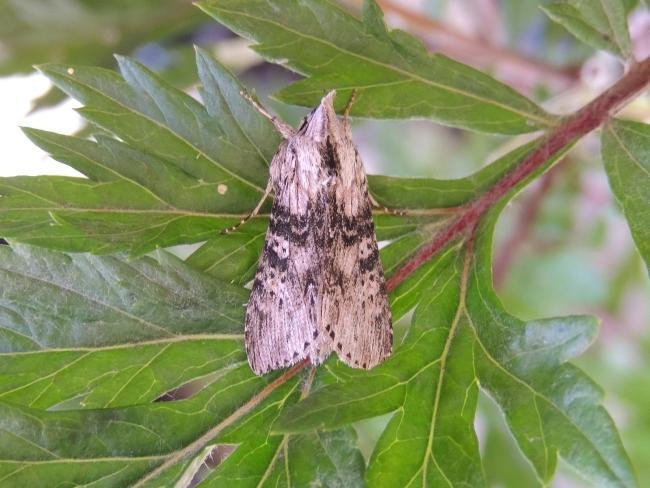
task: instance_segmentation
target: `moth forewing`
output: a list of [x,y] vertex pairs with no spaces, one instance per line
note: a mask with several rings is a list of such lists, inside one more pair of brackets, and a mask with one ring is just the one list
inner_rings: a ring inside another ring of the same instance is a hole
[[325,229],[325,214],[328,189],[327,184],[328,175],[324,172],[318,159],[315,144],[299,133],[284,141],[271,163],[271,177],[275,195],[269,226],[246,312],[245,339],[249,362],[255,374],[263,374],[270,370],[288,366],[306,357],[312,357],[317,352],[320,332],[318,327],[323,291],[322,270],[320,266]]
[[285,139],[271,162],[270,176],[275,196],[267,235],[246,312],[245,339],[249,362],[256,375],[291,365],[307,357],[313,365],[320,363],[334,350],[349,366],[371,368],[390,354],[392,341],[391,319],[373,225],[365,173],[352,139],[348,120],[340,121],[333,110],[334,92],[329,92],[294,134],[283,127]]
[[326,287],[323,308],[323,319],[325,324],[330,326],[329,335],[341,360],[353,367],[372,368],[391,354],[392,344],[392,330],[391,315],[385,288],[385,280],[380,260],[372,215],[372,205],[369,197],[364,167],[353,141],[348,121],[335,119],[337,128],[331,132],[338,135],[330,141],[331,158],[336,160],[338,169],[332,191],[333,197],[328,209],[330,237],[328,244],[328,276],[331,283]]

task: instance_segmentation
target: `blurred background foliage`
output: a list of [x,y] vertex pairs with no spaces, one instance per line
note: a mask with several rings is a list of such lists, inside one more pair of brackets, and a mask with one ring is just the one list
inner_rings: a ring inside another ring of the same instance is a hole
[[[615,419],[642,483],[650,478],[650,353],[650,279],[631,239],[627,225],[613,199],[600,160],[597,138],[592,136],[582,141],[567,158],[519,195],[502,214],[494,241],[494,282],[507,309],[522,318],[587,313],[597,315],[602,323],[599,341],[578,361],[604,388],[606,406]],[[292,73],[262,61],[244,42],[210,19],[186,0],[3,0],[0,4],[0,76],[31,73],[33,65],[46,62],[69,63],[115,67],[113,53],[130,55],[162,74],[170,82],[196,95],[196,82],[193,43],[208,49],[264,98],[297,77]],[[570,112],[603,90],[623,72],[624,67],[608,54],[591,50],[545,16],[538,7],[545,2],[529,0],[379,0],[390,25],[418,34],[430,48],[486,71],[557,113]],[[507,148],[502,138],[452,129],[423,121],[355,121],[354,131],[369,173],[454,179],[471,173],[529,136],[509,140]],[[498,410],[489,398],[483,398],[477,425],[486,462],[485,469],[493,486],[517,487],[535,485],[533,472],[517,452]],[[650,53],[650,15],[646,3],[627,0],[630,28],[635,56],[641,59]],[[650,99],[647,94],[628,106],[622,116],[650,123]],[[65,96],[53,88],[32,103],[35,110],[59,104]],[[290,122],[295,122],[305,111],[266,100],[273,109]],[[554,487],[584,486],[566,467],[555,476]],[[358,426],[367,445],[371,444],[383,419],[375,419]],[[341,1],[350,10],[359,10],[361,1]],[[11,165],[20,155],[5,154],[5,165]]]

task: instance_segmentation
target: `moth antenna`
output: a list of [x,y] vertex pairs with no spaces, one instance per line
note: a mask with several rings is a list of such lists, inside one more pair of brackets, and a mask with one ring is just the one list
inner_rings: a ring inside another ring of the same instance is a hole
[[349,115],[352,107],[357,97],[358,92],[357,88],[353,89],[349,99],[344,109],[343,116],[345,121],[349,124]]
[[387,208],[379,203],[377,201],[374,197],[370,192],[368,192],[368,196],[372,206],[385,212],[392,215],[402,216],[406,214],[402,211]]
[[221,234],[228,234],[234,231],[240,227],[258,214],[263,204],[270,194],[272,190],[272,183],[269,178],[269,182],[262,197],[254,209],[245,217],[238,223],[231,227],[221,230]]
[[271,114],[263,107],[248,93],[242,90],[240,93],[250,104],[264,116],[270,120],[278,131],[283,137],[283,138],[287,139],[295,135],[294,129],[279,118]]

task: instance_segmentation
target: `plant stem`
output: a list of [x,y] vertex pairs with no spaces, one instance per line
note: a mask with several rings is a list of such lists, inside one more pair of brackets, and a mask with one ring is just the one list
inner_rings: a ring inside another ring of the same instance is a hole
[[131,486],[135,488],[142,486],[147,482],[155,478],[161,474],[167,469],[181,460],[194,455],[202,449],[224,429],[240,419],[256,407],[274,391],[296,375],[310,362],[306,359],[304,359],[286,371],[275,379],[254,395],[246,402],[238,408],[229,416],[210,429],[200,437],[184,448],[171,455],[160,465],[141,478]]
[[650,57],[632,66],[620,80],[577,112],[564,118],[560,123],[541,138],[536,146],[511,172],[507,174],[489,190],[465,206],[458,216],[429,243],[424,246],[401,268],[387,280],[386,287],[388,291],[395,289],[399,284],[452,240],[477,224],[483,214],[506,194],[531,175],[548,160],[558,155],[577,140],[598,127],[632,98],[645,88],[650,81]]

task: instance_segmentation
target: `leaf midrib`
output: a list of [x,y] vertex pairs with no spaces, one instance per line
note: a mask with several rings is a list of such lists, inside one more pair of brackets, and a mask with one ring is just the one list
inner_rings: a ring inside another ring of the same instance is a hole
[[11,356],[20,356],[49,353],[53,352],[57,353],[68,352],[93,352],[100,353],[106,350],[133,348],[144,346],[180,342],[201,341],[208,340],[241,341],[245,338],[243,334],[194,334],[192,335],[178,335],[171,337],[145,341],[137,342],[115,344],[93,347],[76,347],[54,348],[47,348],[40,350],[24,351],[0,353],[0,358]]
[[161,326],[134,315],[126,311],[93,297],[82,294],[81,292],[65,286],[62,284],[53,282],[43,278],[28,274],[29,273],[20,272],[2,267],[0,270],[13,275],[38,282],[64,291],[112,311],[146,326],[163,332],[168,337],[172,337],[176,335]]
[[76,458],[60,458],[45,460],[8,460],[4,459],[0,460],[0,464],[40,465],[45,464],[51,464],[70,463],[81,464],[103,462],[132,462],[142,460],[157,460],[164,459],[170,456],[172,454],[167,454],[163,455],[141,456],[125,457],[121,456],[111,457]]
[[422,470],[422,486],[427,486],[427,470],[429,457],[432,459],[439,472],[450,486],[453,488],[453,484],[439,464],[433,452],[433,441],[438,420],[437,416],[446,370],[446,362],[449,356],[452,342],[456,335],[456,331],[459,325],[465,306],[465,295],[467,287],[467,279],[469,271],[469,264],[471,260],[471,246],[468,246],[465,251],[464,264],[460,281],[459,300],[455,316],[449,329],[443,350],[439,359],[440,363],[433,407],[432,410],[427,446],[421,467],[414,475],[408,484],[414,480],[418,472]]
[[[258,154],[263,162],[268,167],[269,163],[263,153],[262,148],[258,146],[244,129],[239,120],[235,117],[234,112],[230,104],[230,99],[221,92],[216,92],[209,91],[214,96],[220,97],[223,102],[222,106],[226,109],[235,126],[238,130],[255,150]],[[213,75],[211,67],[207,67],[213,81],[220,88],[220,84]],[[207,66],[210,64],[204,61],[203,61]],[[205,86],[203,88],[208,91]],[[201,57],[204,57],[201,52]],[[242,88],[240,85],[240,91]]]
[[266,235],[266,231],[255,234],[250,240],[238,246],[220,258],[216,260],[209,266],[204,269],[203,268],[203,272],[208,273],[212,270],[219,264],[226,260],[235,254],[243,250],[247,250],[251,244]]
[[[10,207],[0,208],[0,213],[14,211],[43,211],[61,213],[103,213],[136,214],[169,215],[195,217],[218,218],[223,218],[234,219],[246,217],[249,214],[222,213],[201,212],[170,208],[171,209],[137,209],[116,207],[112,208],[103,208],[99,207],[95,208],[77,207],[66,207],[63,203],[56,207]],[[268,218],[271,214],[257,214],[254,218],[260,219],[263,218]],[[30,192],[23,192],[35,198],[40,198],[36,195],[31,195]]]

